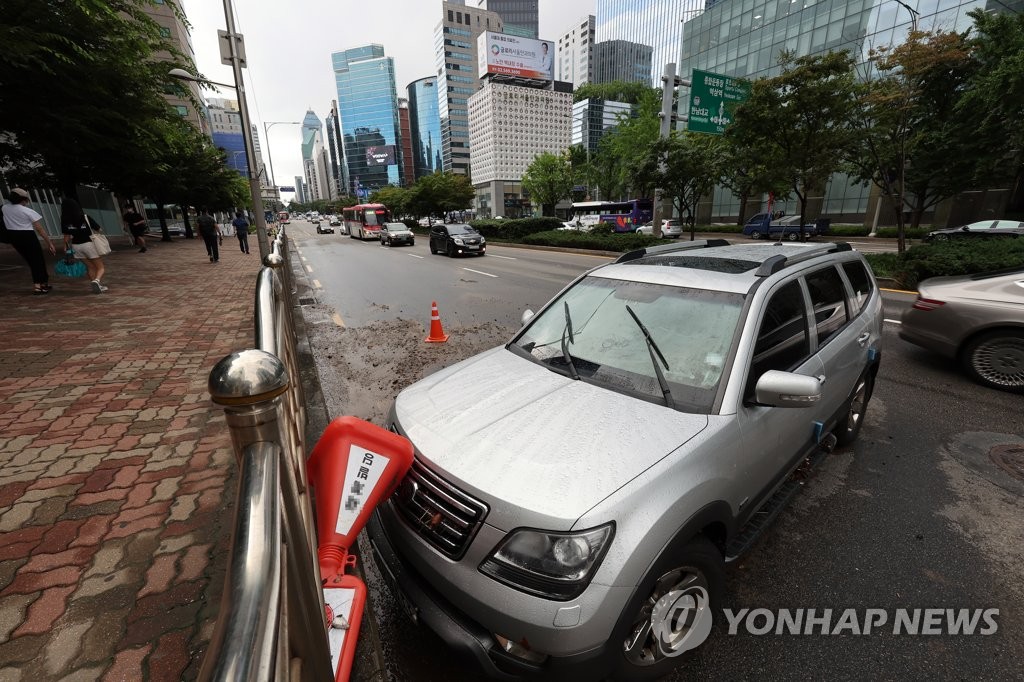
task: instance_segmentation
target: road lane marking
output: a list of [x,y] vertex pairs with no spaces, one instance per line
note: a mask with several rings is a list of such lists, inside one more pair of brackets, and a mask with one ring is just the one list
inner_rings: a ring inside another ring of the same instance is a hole
[[511,260],[515,260],[518,258],[512,257],[502,256],[491,253],[490,256],[494,258],[504,259]]
[[426,257],[409,253],[408,253],[405,255],[416,258],[423,259]]
[[322,285],[321,284],[318,280],[314,279],[313,282],[314,287],[318,289],[322,289]]
[[308,272],[311,273],[313,272],[313,268],[311,266],[307,265],[305,266]]
[[333,313],[332,319],[336,325],[342,328],[345,328],[345,325],[342,319],[338,313]]
[[498,275],[496,275],[468,268],[461,268],[464,270],[478,274],[494,278],[498,278]]
[[887,319],[884,318],[883,321],[889,323],[900,325],[903,323],[899,320]]

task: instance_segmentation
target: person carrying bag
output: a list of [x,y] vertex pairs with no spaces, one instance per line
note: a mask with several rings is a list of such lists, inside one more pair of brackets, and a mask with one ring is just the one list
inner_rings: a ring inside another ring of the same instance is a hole
[[75,258],[84,262],[93,293],[99,294],[107,291],[108,287],[102,284],[101,279],[105,273],[105,267],[101,257],[110,253],[111,249],[107,239],[87,217],[78,202],[66,196],[61,202],[61,224],[64,235],[65,248],[73,248]]

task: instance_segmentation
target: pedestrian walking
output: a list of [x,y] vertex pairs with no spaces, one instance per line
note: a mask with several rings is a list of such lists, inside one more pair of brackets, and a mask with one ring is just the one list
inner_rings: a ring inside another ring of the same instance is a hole
[[244,216],[242,212],[236,212],[234,220],[232,222],[240,246],[240,250],[245,254],[249,254],[248,235],[249,227],[249,223]]
[[66,250],[70,246],[73,250],[75,259],[84,261],[92,292],[98,294],[109,290],[101,281],[106,270],[100,253],[92,241],[92,234],[95,228],[77,201],[69,197],[65,197],[61,204],[61,228],[64,235],[64,245]]
[[147,228],[147,223],[145,217],[138,213],[131,203],[125,205],[125,211],[123,215],[123,219],[128,229],[134,240],[135,244],[139,246],[139,253],[145,253],[147,250],[145,239],[145,235]]
[[205,243],[210,262],[219,262],[218,233],[218,225],[210,213],[209,209],[203,208],[200,212],[197,223],[200,234]]
[[31,198],[26,190],[14,187],[11,191],[10,203],[3,205],[2,212],[10,243],[29,266],[33,282],[33,294],[40,295],[48,293],[51,289],[46,262],[37,234],[42,238],[51,255],[55,253],[55,248],[42,223],[42,215],[27,206]]

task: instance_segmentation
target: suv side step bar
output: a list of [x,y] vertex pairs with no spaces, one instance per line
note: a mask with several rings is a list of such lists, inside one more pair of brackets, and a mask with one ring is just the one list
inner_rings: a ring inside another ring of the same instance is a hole
[[805,474],[817,466],[834,448],[836,438],[830,433],[811,452],[804,461],[779,488],[750,518],[739,530],[726,547],[725,556],[726,564],[736,560],[756,543],[764,531],[770,527],[776,518],[801,489]]

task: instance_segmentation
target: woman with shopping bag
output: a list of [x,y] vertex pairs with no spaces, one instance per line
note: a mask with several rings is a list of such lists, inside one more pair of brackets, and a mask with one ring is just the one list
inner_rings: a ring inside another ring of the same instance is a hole
[[92,291],[97,294],[105,292],[109,289],[101,281],[106,269],[101,257],[110,252],[109,245],[105,237],[99,231],[98,227],[90,221],[77,201],[66,196],[61,202],[61,225],[64,236],[65,248],[73,248],[75,258],[84,261]]

